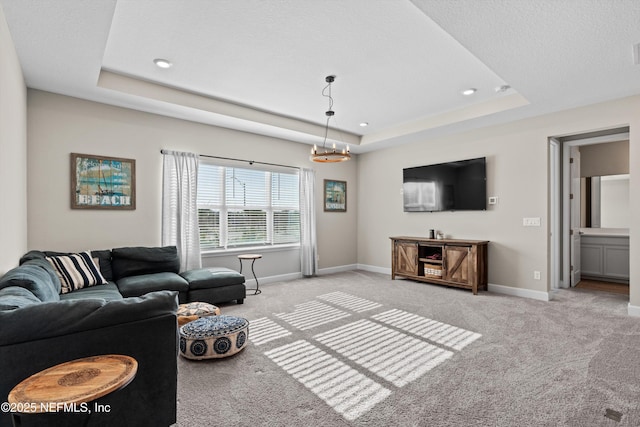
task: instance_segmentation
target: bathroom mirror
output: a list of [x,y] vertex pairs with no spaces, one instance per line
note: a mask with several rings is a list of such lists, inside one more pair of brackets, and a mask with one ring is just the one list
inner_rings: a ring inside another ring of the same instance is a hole
[[581,226],[587,228],[629,228],[631,215],[629,200],[629,174],[621,174],[619,175],[610,175],[586,177],[581,180],[582,192]]

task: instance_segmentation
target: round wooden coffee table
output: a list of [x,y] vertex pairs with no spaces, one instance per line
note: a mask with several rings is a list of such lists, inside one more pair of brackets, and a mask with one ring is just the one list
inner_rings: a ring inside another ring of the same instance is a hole
[[12,389],[8,396],[8,403],[17,411],[12,413],[16,425],[15,414],[55,413],[67,411],[71,408],[84,408],[80,405],[88,403],[127,386],[135,378],[138,364],[133,357],[122,355],[99,355],[75,360],[57,365],[39,372],[22,381]]

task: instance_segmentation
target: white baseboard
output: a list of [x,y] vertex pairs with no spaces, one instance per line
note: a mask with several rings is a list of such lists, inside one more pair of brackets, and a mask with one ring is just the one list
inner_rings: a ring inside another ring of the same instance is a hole
[[[290,273],[279,275],[270,276],[264,277],[258,277],[258,281],[260,285],[276,282],[287,281],[298,279],[302,277],[300,271],[295,273]],[[255,288],[256,282],[254,278],[249,279],[246,275],[245,277],[245,286],[248,288]]]
[[[502,285],[488,284],[488,289],[493,292],[507,295],[527,298],[544,301],[550,301],[553,297],[547,292],[536,291],[525,289],[515,288]],[[357,264],[357,269],[384,274],[391,275],[391,268],[382,267],[363,264]],[[640,317],[640,307],[638,307],[639,313]]]
[[[488,284],[488,289],[493,292],[507,295],[532,299],[543,301],[549,301],[554,297],[548,292],[537,291],[526,289],[515,288],[502,285]],[[391,268],[382,267],[364,264],[356,264],[352,265],[348,265],[323,269],[318,274],[327,274],[357,269],[382,274],[391,275]],[[638,312],[638,316],[640,316],[640,307],[637,307]]]
[[[301,272],[292,273],[263,277],[258,277],[259,285],[277,282],[288,281],[298,279],[303,277]],[[348,271],[357,269],[357,264],[352,264],[350,265],[346,265],[319,269],[317,274],[322,275]],[[250,278],[252,275],[246,276],[245,274],[245,285],[249,288],[255,288],[256,279]]]
[[[551,293],[525,289],[515,288],[502,285],[488,284],[489,291],[507,295],[527,298],[544,301],[550,301],[552,297]],[[391,275],[391,268],[387,268],[363,264],[357,264],[357,269],[384,274]],[[638,311],[638,316],[640,316],[640,307],[637,307]]]
[[[552,301],[552,294],[548,292],[537,291],[494,284],[488,284],[488,290],[492,292],[513,296],[545,301]],[[391,275],[391,269],[389,268],[363,264],[350,264],[320,269],[319,268],[318,275],[324,275],[355,270],[357,269],[382,274]],[[276,282],[286,281],[298,279],[302,277],[301,272],[285,274],[258,278],[261,285]],[[628,311],[629,315],[640,316],[640,307],[629,305]],[[255,280],[247,278],[245,283],[248,288],[255,288]]]
[[548,292],[537,291],[526,289],[517,288],[506,286],[494,284],[488,284],[488,290],[492,292],[513,296],[528,298],[543,301],[550,301],[551,298]]
[[331,274],[341,272],[349,271],[357,269],[357,264],[348,264],[350,265],[345,265],[326,268],[320,269],[318,271],[318,275]]
[[377,266],[362,264],[357,264],[357,269],[371,272],[384,274],[391,275],[391,268],[386,268]]
[[[360,269],[374,272],[390,274],[390,269],[386,269],[379,267],[362,265],[360,264],[348,264],[350,265],[345,265],[319,269],[317,275],[324,275]],[[291,273],[279,275],[263,277],[257,277],[260,285],[269,283],[293,280],[298,279],[303,277],[300,271],[295,273]],[[255,279],[245,276],[245,285],[249,288],[255,288]]]
[[635,306],[630,304],[632,303],[629,303],[628,306],[628,315],[633,316],[640,317],[640,306]]

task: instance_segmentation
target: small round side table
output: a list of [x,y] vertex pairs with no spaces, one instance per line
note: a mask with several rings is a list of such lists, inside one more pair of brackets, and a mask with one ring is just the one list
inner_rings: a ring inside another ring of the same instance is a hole
[[[60,364],[41,371],[27,378],[13,388],[7,397],[9,404],[15,405],[19,412],[12,412],[12,419],[15,426],[19,426],[21,422],[19,414],[32,414],[58,412],[62,412],[68,409],[79,408],[83,410],[89,408],[81,406],[127,386],[136,377],[138,362],[130,356],[111,354],[83,358]],[[89,417],[92,411],[87,411]]]
[[240,273],[242,273],[243,261],[244,260],[250,260],[252,261],[251,265],[251,269],[254,276],[254,278],[256,282],[256,286],[254,295],[260,294],[262,290],[259,290],[259,284],[254,269],[254,264],[256,260],[262,258],[262,254],[240,254],[242,255],[238,255],[238,257],[240,264]]

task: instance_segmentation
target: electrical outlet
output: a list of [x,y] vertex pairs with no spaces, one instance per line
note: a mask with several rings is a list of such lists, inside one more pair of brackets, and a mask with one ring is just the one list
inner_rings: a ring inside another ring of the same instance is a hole
[[534,271],[533,276],[535,280],[541,280],[541,275],[540,271]]
[[488,198],[488,204],[491,205],[496,205],[498,200],[498,197],[492,196]]
[[535,226],[539,227],[541,224],[541,220],[539,217],[525,218],[527,217],[523,218],[523,226],[527,227],[528,226]]

